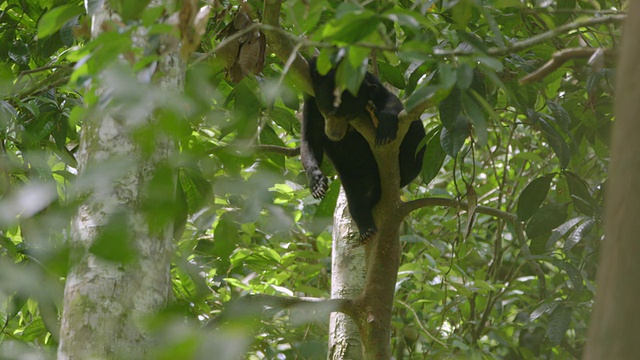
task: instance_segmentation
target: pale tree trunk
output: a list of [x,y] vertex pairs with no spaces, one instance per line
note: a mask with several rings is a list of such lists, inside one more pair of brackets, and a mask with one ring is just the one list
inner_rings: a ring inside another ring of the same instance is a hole
[[611,160],[608,181],[606,185],[605,239],[602,244],[601,258],[597,279],[597,293],[583,359],[637,359],[640,355],[640,263],[640,231],[638,226],[640,215],[640,120],[640,41],[636,38],[640,32],[640,1],[630,1],[630,8],[623,32],[620,62],[617,71],[615,120],[611,144]]
[[[108,105],[103,113],[96,112],[83,123],[78,159],[79,180],[90,171],[100,172],[100,165],[107,166],[126,160],[127,165],[122,167],[119,174],[107,181],[99,179],[84,199],[72,224],[71,244],[73,251],[71,267],[66,280],[58,359],[143,359],[152,345],[141,326],[141,320],[166,306],[171,294],[170,264],[173,252],[172,239],[173,224],[153,225],[139,207],[144,198],[149,182],[155,175],[159,166],[166,165],[176,151],[174,140],[164,136],[157,136],[153,155],[143,155],[141,148],[132,137],[131,129],[151,125],[154,120],[148,119],[142,124],[110,115]],[[109,261],[95,255],[89,250],[114,215],[123,221],[127,235],[125,240],[134,253],[134,259],[126,262]],[[162,54],[157,73],[163,74],[161,79],[157,79],[163,91],[180,91],[184,80],[184,66],[174,45],[171,52]],[[103,9],[93,16],[93,26],[99,33],[102,22],[113,16],[107,9]],[[138,42],[146,42],[142,35]]]
[[[341,187],[334,215],[332,254],[332,269],[331,298],[348,299],[353,299],[359,296],[364,289],[366,278],[366,271],[364,247],[358,243],[354,224],[348,213],[346,195]],[[330,319],[328,360],[335,360],[349,359],[356,360],[362,359],[362,346],[357,324],[352,318],[342,312],[332,312]]]

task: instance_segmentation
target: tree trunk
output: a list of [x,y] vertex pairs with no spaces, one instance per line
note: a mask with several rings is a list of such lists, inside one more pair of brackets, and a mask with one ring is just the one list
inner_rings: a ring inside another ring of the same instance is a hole
[[[341,188],[334,216],[333,233],[331,298],[354,299],[361,294],[365,286],[366,274],[364,247],[359,245],[354,235],[355,231],[355,225],[348,213],[346,196],[343,189]],[[330,318],[328,359],[333,360],[349,359],[354,360],[362,359],[362,350],[361,341],[356,322],[346,314],[338,312],[333,312]]]
[[583,359],[636,359],[640,353],[640,342],[638,338],[640,331],[640,312],[638,308],[638,300],[640,296],[640,243],[638,225],[640,213],[640,143],[637,139],[640,134],[640,122],[638,118],[640,111],[640,69],[637,62],[640,57],[640,42],[635,38],[640,31],[640,2],[632,1],[630,7],[624,30],[616,89],[617,100],[615,112],[616,117],[612,138],[611,160],[608,181],[606,185],[605,232],[597,280],[597,294]]
[[[166,306],[171,294],[170,262],[173,253],[172,238],[173,225],[170,221],[159,226],[139,207],[145,199],[154,195],[148,192],[148,186],[160,166],[166,166],[176,151],[174,141],[166,136],[156,136],[154,153],[143,155],[141,147],[132,136],[131,130],[140,126],[132,120],[110,115],[108,106],[83,122],[78,160],[79,180],[91,172],[106,174],[104,166],[111,166],[115,163],[123,164],[119,174],[105,181],[102,176],[86,195],[72,224],[71,244],[73,250],[71,267],[66,280],[58,359],[121,358],[139,359],[144,357],[152,345],[141,326],[141,320]],[[174,45],[170,53],[162,54],[157,73],[163,74],[159,81],[163,89],[177,91],[181,89],[184,79],[184,66]],[[96,256],[96,241],[107,241],[124,245],[131,250],[128,261],[106,260],[104,256]],[[93,16],[94,38],[103,27],[103,22],[116,16],[105,8]],[[115,224],[118,230],[114,234],[105,235]],[[175,185],[175,176],[169,175],[169,181]],[[152,125],[151,119],[141,126]]]

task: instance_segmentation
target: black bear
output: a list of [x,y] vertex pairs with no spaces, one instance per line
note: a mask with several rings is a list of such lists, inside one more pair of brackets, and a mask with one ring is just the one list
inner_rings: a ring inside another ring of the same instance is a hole
[[[312,195],[316,198],[323,198],[328,187],[327,179],[320,169],[325,152],[331,162],[342,182],[347,198],[350,213],[360,232],[360,239],[363,243],[374,236],[377,230],[372,213],[372,207],[381,199],[381,189],[378,167],[369,144],[364,137],[349,124],[350,120],[361,118],[371,120],[376,128],[376,146],[383,145],[395,139],[398,128],[398,114],[404,109],[401,101],[383,86],[376,76],[367,72],[356,97],[347,91],[343,92],[338,100],[335,95],[335,68],[324,75],[317,73],[315,58],[309,64],[315,97],[305,97],[301,134],[301,159],[308,178]],[[424,148],[417,152],[419,146],[425,135],[424,127],[421,121],[417,120],[411,123],[399,149],[400,187],[405,186],[417,176],[421,170]]]

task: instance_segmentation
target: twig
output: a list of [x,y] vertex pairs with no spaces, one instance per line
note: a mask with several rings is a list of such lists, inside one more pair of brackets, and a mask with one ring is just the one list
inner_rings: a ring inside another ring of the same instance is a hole
[[[503,219],[512,223],[515,229],[515,236],[517,239],[526,260],[538,278],[540,295],[541,299],[546,298],[546,283],[543,271],[532,255],[526,242],[526,237],[522,223],[515,215],[493,208],[485,206],[477,206],[475,212],[492,216]],[[443,206],[453,208],[468,209],[468,204],[465,202],[460,202],[454,199],[440,198],[428,197],[430,198],[423,198],[411,201],[403,204],[400,209],[402,216],[406,216],[411,212],[422,207],[435,206]]]
[[300,155],[300,147],[293,148],[289,148],[275,145],[256,145],[256,150],[261,153],[273,153],[283,155],[288,157],[292,157]]
[[402,305],[410,311],[414,317],[416,321],[423,333],[424,333],[431,339],[441,345],[445,348],[448,348],[447,344],[444,343],[433,336],[426,328],[420,320],[419,316],[418,315],[414,309],[404,302],[400,300],[397,300],[398,303]]

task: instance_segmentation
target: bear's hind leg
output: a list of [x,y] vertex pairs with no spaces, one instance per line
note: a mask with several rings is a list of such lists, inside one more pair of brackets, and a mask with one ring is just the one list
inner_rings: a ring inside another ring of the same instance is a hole
[[[352,184],[350,183],[346,184],[343,180],[343,185],[347,198],[350,215],[356,224],[360,234],[360,241],[363,243],[371,239],[377,233],[378,229],[375,224],[372,213],[373,206],[380,200],[380,187],[379,180],[375,181],[370,178],[361,178],[360,181],[356,181]],[[377,173],[375,179],[377,180]]]

